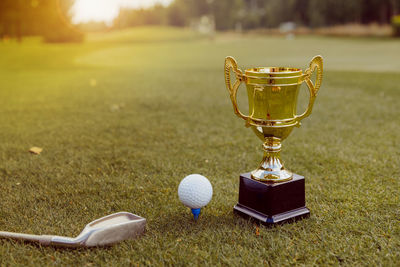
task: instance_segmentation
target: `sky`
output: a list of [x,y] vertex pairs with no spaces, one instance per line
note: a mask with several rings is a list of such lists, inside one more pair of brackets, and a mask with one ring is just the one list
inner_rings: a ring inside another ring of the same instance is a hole
[[73,9],[74,16],[73,17],[73,22],[76,23],[92,21],[104,21],[109,24],[111,23],[114,18],[118,15],[120,7],[130,7],[132,8],[149,7],[157,3],[160,3],[165,5],[171,2],[173,0],[76,0]]

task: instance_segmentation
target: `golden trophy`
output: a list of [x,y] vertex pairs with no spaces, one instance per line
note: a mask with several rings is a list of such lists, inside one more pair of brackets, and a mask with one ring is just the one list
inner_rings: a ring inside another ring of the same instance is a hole
[[[303,72],[300,68],[280,67],[262,67],[246,69],[244,73],[239,69],[237,63],[233,57],[226,57],[224,66],[225,82],[229,92],[235,114],[245,120],[246,126],[251,128],[254,132],[263,142],[264,156],[258,168],[249,173],[245,173],[240,176],[239,193],[239,202],[233,209],[242,216],[255,218],[265,224],[271,224],[280,223],[309,216],[310,212],[305,206],[305,194],[304,177],[293,173],[285,168],[280,157],[281,143],[291,132],[295,126],[299,127],[301,120],[309,116],[312,110],[316,96],[322,82],[323,60],[321,56],[315,56],[311,61],[308,68]],[[300,87],[303,82],[308,86],[310,96],[308,106],[304,114],[296,115],[298,96]],[[237,92],[242,82],[246,84],[249,108],[249,115],[244,115],[239,109],[237,102]],[[316,70],[316,78],[315,85],[311,79],[311,75]],[[232,84],[231,81],[231,70],[237,80]]]

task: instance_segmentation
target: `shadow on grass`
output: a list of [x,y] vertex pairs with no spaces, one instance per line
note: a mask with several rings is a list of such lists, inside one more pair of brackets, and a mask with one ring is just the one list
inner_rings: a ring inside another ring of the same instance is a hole
[[92,251],[101,249],[106,251],[111,249],[113,246],[118,245],[118,243],[113,245],[104,246],[92,247],[72,247],[52,246],[48,245],[50,246],[41,245],[40,243],[32,241],[22,240],[18,240],[4,238],[4,239],[0,240],[0,244],[3,245],[7,243],[11,244],[13,247],[17,247],[22,246],[26,248],[35,248],[43,250],[49,250],[61,252],[64,251],[66,252],[71,251],[77,252],[82,251]]
[[194,220],[192,215],[188,209],[187,212],[180,212],[164,214],[157,218],[151,219],[148,226],[149,230],[154,231],[158,233],[173,232],[178,232],[182,234],[189,234],[194,232],[207,230],[212,229],[217,230],[220,228],[232,228],[232,227],[249,225],[253,224],[250,221],[243,219],[231,213],[217,214],[219,215],[202,212],[197,221]]
[[164,214],[158,218],[150,219],[148,225],[147,232],[156,235],[161,235],[179,233],[179,235],[190,235],[197,234],[202,232],[213,233],[235,231],[233,230],[253,231],[254,229],[259,227],[271,232],[280,231],[284,228],[301,227],[307,227],[307,225],[315,223],[315,218],[308,218],[296,221],[292,221],[287,223],[268,226],[260,224],[256,220],[244,218],[230,211],[216,215],[208,213],[201,214],[198,220],[195,222],[190,211],[186,212],[181,212]]

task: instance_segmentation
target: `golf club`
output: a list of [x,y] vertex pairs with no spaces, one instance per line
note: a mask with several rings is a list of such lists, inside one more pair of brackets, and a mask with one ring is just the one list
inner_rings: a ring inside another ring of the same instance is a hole
[[47,235],[36,235],[6,232],[0,231],[0,238],[7,238],[40,243],[40,245],[66,247],[88,247],[107,246],[129,239],[133,239],[144,232],[146,223],[146,219],[128,212],[118,212],[98,219],[86,225],[82,232],[75,238]]

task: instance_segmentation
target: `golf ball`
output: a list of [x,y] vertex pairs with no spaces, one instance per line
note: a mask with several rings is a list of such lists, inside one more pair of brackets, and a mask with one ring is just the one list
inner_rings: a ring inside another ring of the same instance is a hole
[[192,209],[198,209],[203,207],[207,205],[210,201],[212,197],[213,191],[211,184],[207,178],[199,174],[192,174],[185,177],[180,183],[178,189],[178,195],[181,202],[186,206]]

